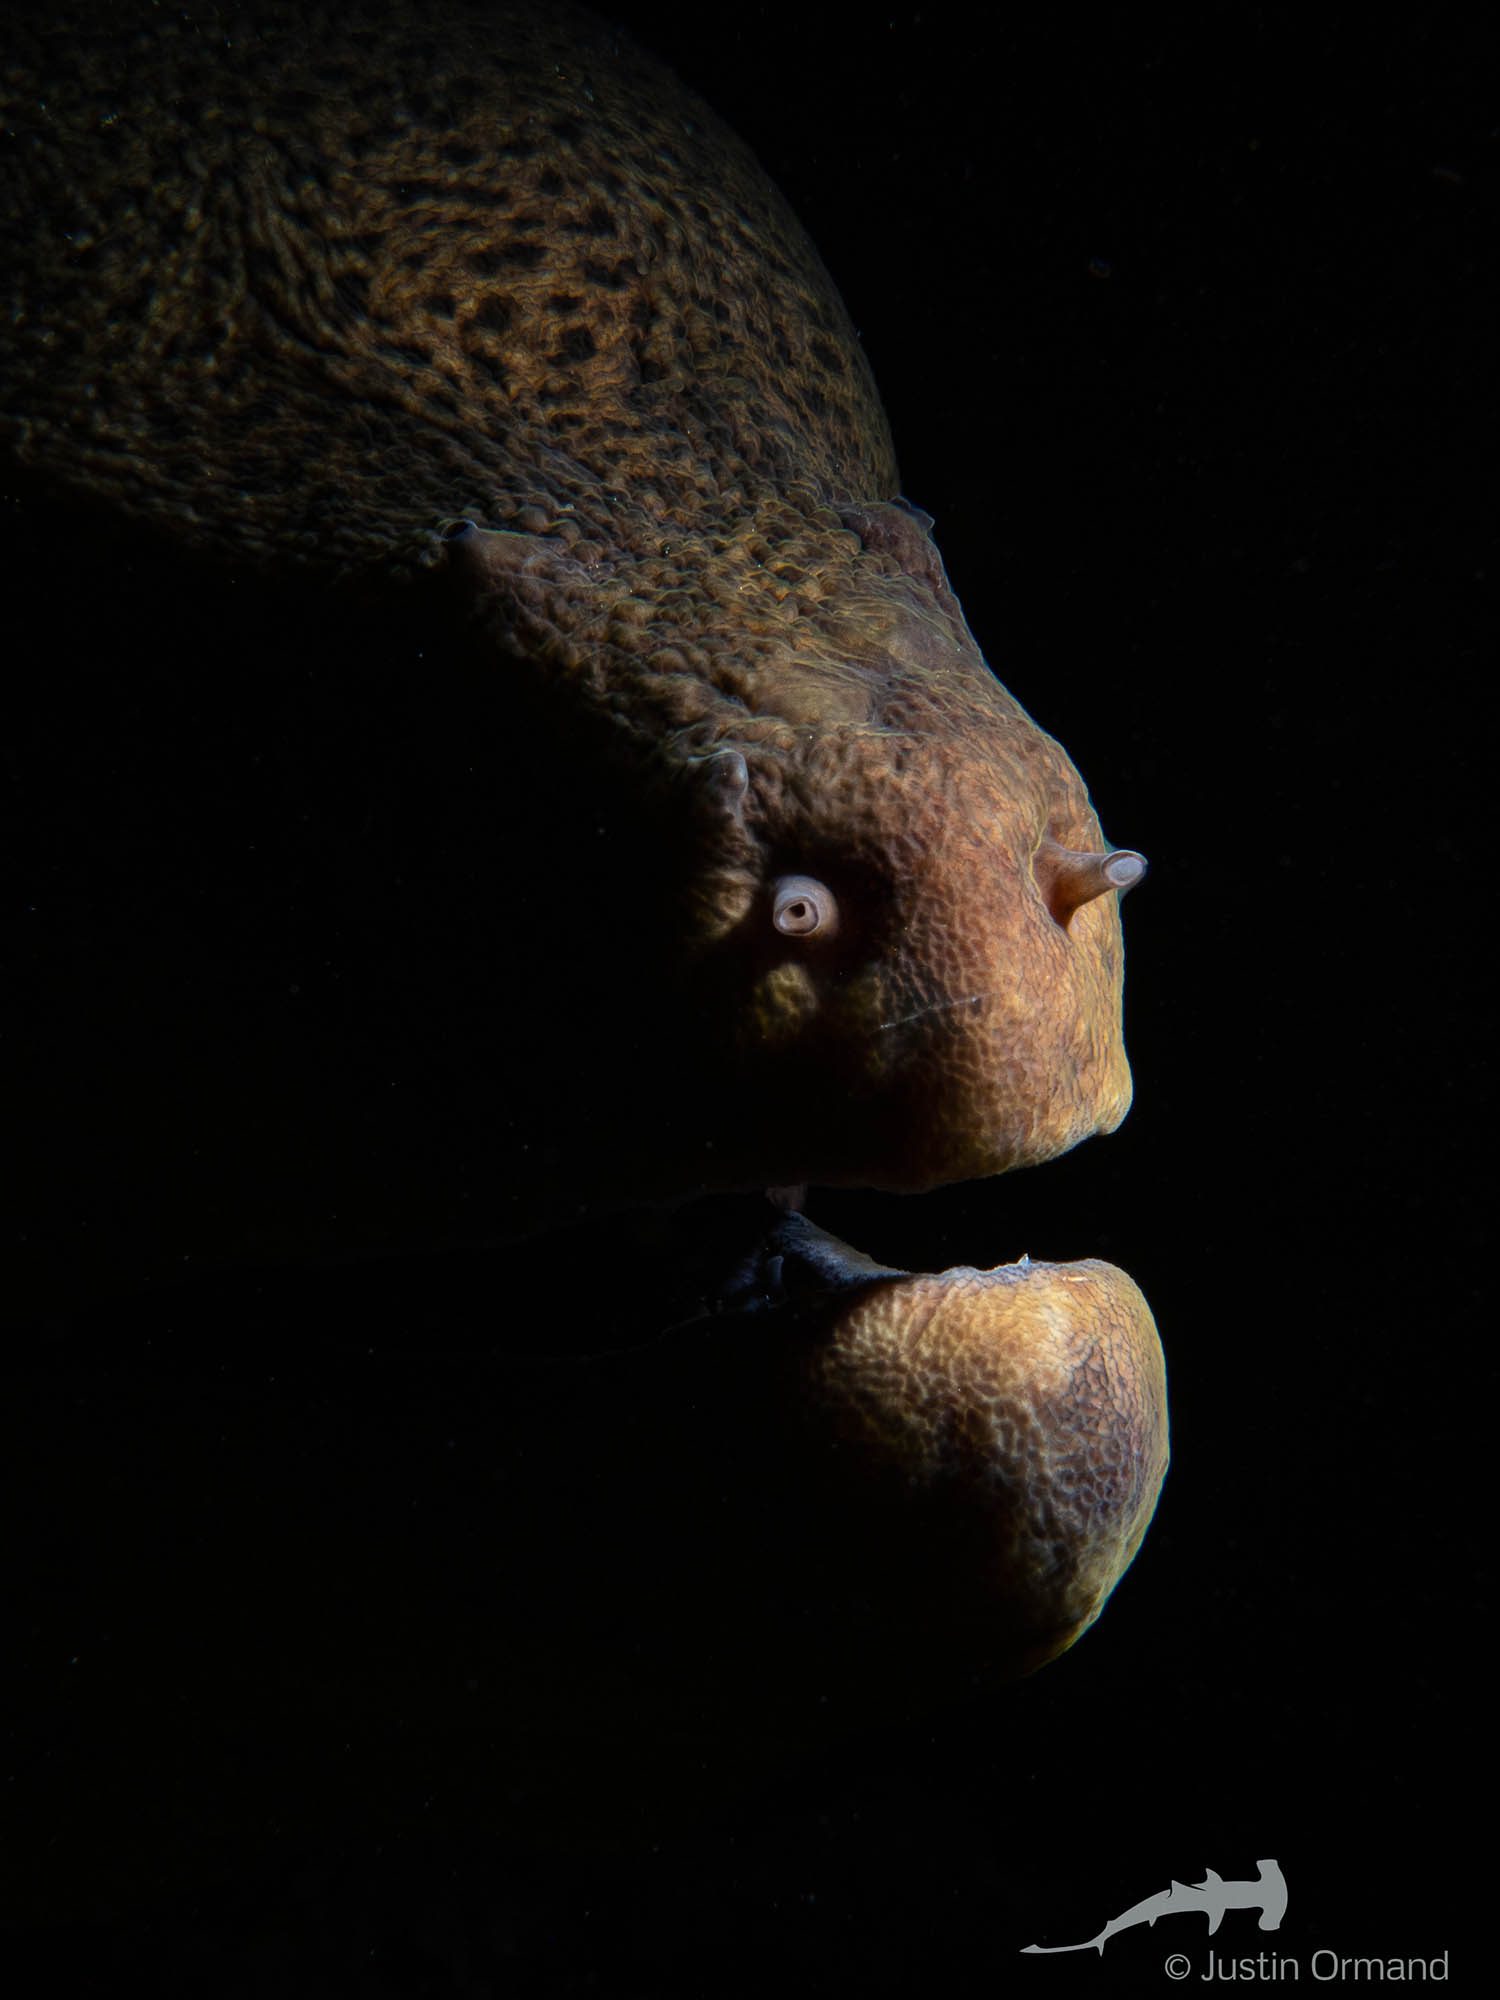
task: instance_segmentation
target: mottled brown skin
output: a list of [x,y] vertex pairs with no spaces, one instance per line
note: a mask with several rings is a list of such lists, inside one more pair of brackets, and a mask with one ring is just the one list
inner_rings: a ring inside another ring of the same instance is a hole
[[939,1499],[967,1532],[924,1537],[932,1596],[975,1623],[1001,1609],[1011,1650],[1002,1666],[1029,1671],[1064,1651],[1091,1625],[1139,1549],[1157,1502],[1168,1458],[1164,1364],[1151,1313],[1139,1290],[1118,1267],[1092,1260],[1066,1264],[1035,1263],[909,1276],[876,1289],[842,1317],[836,1336],[809,1361],[813,1385],[837,1416],[841,1430],[909,1494],[914,1487]]
[[738,1295],[806,1322],[779,1350],[789,1366],[791,1428],[831,1469],[852,1448],[862,1468],[855,1507],[830,1489],[829,1507],[844,1512],[838,1542],[847,1563],[846,1587],[893,1626],[907,1619],[930,1640],[946,1632],[994,1673],[1028,1672],[1063,1652],[1091,1625],[1139,1549],[1156,1506],[1169,1459],[1165,1367],[1150,1307],[1126,1273],[1103,1261],[1033,1262],[922,1275],[881,1266],[794,1214],[769,1231]]
[[[1138,1550],[1156,1505],[1169,1456],[1164,1363],[1149,1308],[1127,1275],[1107,1263],[1037,1264],[923,1274],[881,1267],[797,1215],[776,1222],[720,1296],[719,1308],[623,1355],[509,1360],[494,1379],[495,1475],[515,1489],[513,1507],[561,1525],[549,1549],[546,1616],[497,1626],[480,1599],[475,1637],[485,1680],[529,1718],[555,1714],[613,1744],[710,1739],[753,1767],[764,1745],[816,1739],[821,1724],[869,1724],[1038,1669],[1088,1629]],[[533,1556],[524,1543],[498,1562],[503,1595],[530,1602],[537,1586],[520,1582]],[[648,1605],[642,1638],[601,1672],[598,1633],[632,1628]]]
[[997,1683],[1049,1660],[1084,1629],[1145,1531],[1167,1455],[1161,1355],[1143,1302],[1123,1274],[1102,1263],[913,1275],[880,1267],[794,1216],[772,1225],[711,1312],[615,1354],[528,1353],[595,1303],[597,1288],[532,1246],[429,1348],[298,1326],[293,1353],[264,1321],[252,1343],[210,1337],[161,1313],[146,1351],[73,1370],[68,1397],[12,1397],[5,1448],[52,1475],[33,1508],[62,1554],[70,1618],[79,1555],[89,1565],[93,1623],[122,1637],[60,1685],[52,1648],[41,1669],[73,1742],[91,1748],[87,1813],[47,1758],[21,1758],[12,1803],[20,1823],[59,1835],[31,1841],[10,1894],[31,1915],[113,1907],[234,1864],[206,1829],[265,1828],[325,1851],[409,1832],[416,1799],[448,1836],[584,1852],[682,1825],[738,1784],[759,1795],[833,1736],[862,1731],[874,1759],[924,1757],[933,1714],[957,1700],[983,1738],[1026,1721],[993,1699]]
[[[901,507],[890,439],[864,356],[816,253],[744,149],[702,106],[607,28],[562,10],[265,5],[248,11],[106,8],[85,33],[61,6],[19,42],[6,79],[5,427],[21,463],[235,565],[357,579],[366,591],[438,570],[433,589],[476,617],[494,670],[533,673],[597,728],[661,850],[692,861],[659,891],[675,956],[656,968],[661,1063],[671,1064],[686,1017],[714,1021],[712,1095],[737,1113],[649,1177],[657,1192],[812,1181],[917,1189],[1044,1159],[1121,1120],[1131,1089],[1120,1034],[1121,940],[1113,893],[1058,916],[1036,864],[1052,848],[1099,853],[1106,845],[1076,771],[993,678],[964,623],[923,520]],[[827,881],[843,915],[836,942],[781,939],[766,921],[770,883],[790,871]],[[460,519],[483,532],[445,544]]]
[[[1120,1032],[1122,945],[1108,848],[1077,772],[990,674],[950,591],[925,518],[906,506],[870,369],[816,253],[744,149],[699,103],[608,29],[561,9],[268,4],[253,8],[56,7],[18,36],[5,72],[0,426],[22,468],[274,593],[302,577],[355,605],[400,600],[452,621],[512,735],[485,754],[543,784],[521,825],[533,903],[502,976],[457,976],[420,1023],[455,1078],[419,1154],[361,1131],[361,1158],[394,1210],[417,1209],[443,1175],[471,1173],[482,1194],[433,1234],[505,1234],[504,1197],[543,1171],[494,1115],[539,1059],[490,991],[526,989],[540,965],[563,1009],[561,1066],[585,1108],[642,1078],[667,1116],[628,1101],[629,1152],[566,1140],[562,1177],[580,1192],[680,1194],[814,1182],[916,1190],[1043,1160],[1123,1118],[1131,1090]],[[1088,1624],[1141,1538],[1165,1461],[1160,1365],[1144,1304],[1119,1272],[1088,1266],[882,1277],[797,1364],[794,1408],[860,1445],[861,1481],[832,1458],[822,1520],[848,1519],[867,1581],[901,1548],[896,1598],[1001,1620],[995,1656],[1009,1671],[1051,1656]],[[339,1125],[318,1077],[293,1093],[286,1177],[308,1183],[298,1220],[258,1219],[261,1244],[305,1246],[357,1210],[316,1149]],[[216,1224],[242,1222],[272,1141],[225,1149],[195,1081],[188,1173],[215,1181]],[[558,811],[600,797],[599,880],[557,858],[549,783]],[[777,927],[777,883],[807,876],[831,897],[838,921],[802,936]],[[631,969],[627,1021],[578,998],[601,954]],[[350,1098],[363,1106],[386,1077],[351,1070]],[[355,1059],[336,1041],[309,1068]],[[618,832],[630,862],[607,879]],[[240,1093],[261,1117],[258,1074]]]

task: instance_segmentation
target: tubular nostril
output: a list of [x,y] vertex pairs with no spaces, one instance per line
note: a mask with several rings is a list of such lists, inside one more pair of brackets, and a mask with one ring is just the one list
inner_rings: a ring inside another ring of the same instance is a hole
[[1144,856],[1134,850],[1115,850],[1109,857],[1105,865],[1105,872],[1111,884],[1122,895],[1145,877],[1149,866]]
[[1112,890],[1122,895],[1143,878],[1148,869],[1144,856],[1133,850],[1116,850],[1098,853],[1069,850],[1045,836],[1032,862],[1036,879],[1053,919],[1066,930],[1075,911],[1083,905]]

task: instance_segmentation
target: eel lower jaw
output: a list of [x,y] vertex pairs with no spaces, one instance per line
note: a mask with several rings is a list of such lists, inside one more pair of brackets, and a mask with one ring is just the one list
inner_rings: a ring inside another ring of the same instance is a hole
[[788,1366],[792,1425],[837,1486],[829,1501],[843,1522],[850,1570],[866,1576],[865,1600],[884,1606],[887,1623],[962,1629],[1002,1677],[1028,1672],[1065,1650],[1092,1624],[1142,1544],[1168,1467],[1168,1425],[1164,1357],[1149,1306],[1126,1272],[1099,1259],[1056,1264],[1026,1257],[986,1270],[966,1266],[922,1274],[880,1264],[792,1210],[783,1210],[723,1291],[729,1310],[774,1313],[790,1331],[779,1351]]

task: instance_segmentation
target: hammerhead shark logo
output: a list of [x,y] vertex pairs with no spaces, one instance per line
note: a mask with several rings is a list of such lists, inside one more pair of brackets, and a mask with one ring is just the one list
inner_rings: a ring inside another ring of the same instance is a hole
[[1108,1922],[1098,1936],[1081,1944],[1051,1947],[1033,1945],[1023,1948],[1027,1953],[1064,1952],[1095,1948],[1102,1954],[1106,1942],[1119,1931],[1144,1923],[1152,1926],[1160,1916],[1198,1912],[1208,1916],[1208,1935],[1217,1932],[1226,1909],[1259,1909],[1258,1929],[1268,1932],[1278,1929],[1287,1905],[1287,1886],[1276,1859],[1258,1861],[1258,1880],[1227,1882],[1210,1868],[1202,1885],[1187,1885],[1174,1881],[1167,1890],[1150,1897]]

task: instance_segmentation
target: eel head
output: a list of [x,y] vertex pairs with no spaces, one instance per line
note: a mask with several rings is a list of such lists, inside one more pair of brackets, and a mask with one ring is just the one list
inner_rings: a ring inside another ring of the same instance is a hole
[[[691,1078],[693,1106],[671,1105],[678,1191],[808,1183],[916,1191],[1044,1160],[1121,1121],[1131,1098],[1121,1030],[1122,946],[1117,897],[1145,871],[1140,855],[1110,848],[1073,764],[995,679],[964,622],[922,515],[898,502],[799,515],[750,560],[741,546],[621,563],[551,537],[450,526],[451,569],[470,584],[489,651],[538,667],[576,760],[581,723],[592,719],[599,753],[581,841],[587,873],[568,905],[629,906],[631,930],[613,942],[595,930],[587,948],[652,966],[649,1018],[632,1031],[639,1051],[666,1040],[652,1074]],[[651,938],[640,928],[640,881],[653,883]],[[690,645],[662,620],[691,614]],[[593,821],[611,824],[607,850]]]
[[922,524],[896,520],[905,560],[862,583],[757,689],[757,710],[725,727],[701,768],[719,822],[686,931],[698,941],[699,1008],[731,1025],[718,1044],[738,1052],[746,1122],[764,1136],[752,1149],[771,1178],[914,1191],[1042,1161],[1120,1123],[1132,1096],[1121,1026],[1123,953],[1118,897],[1145,873],[1140,855],[1110,848],[1073,764],[995,680],[963,622]]

